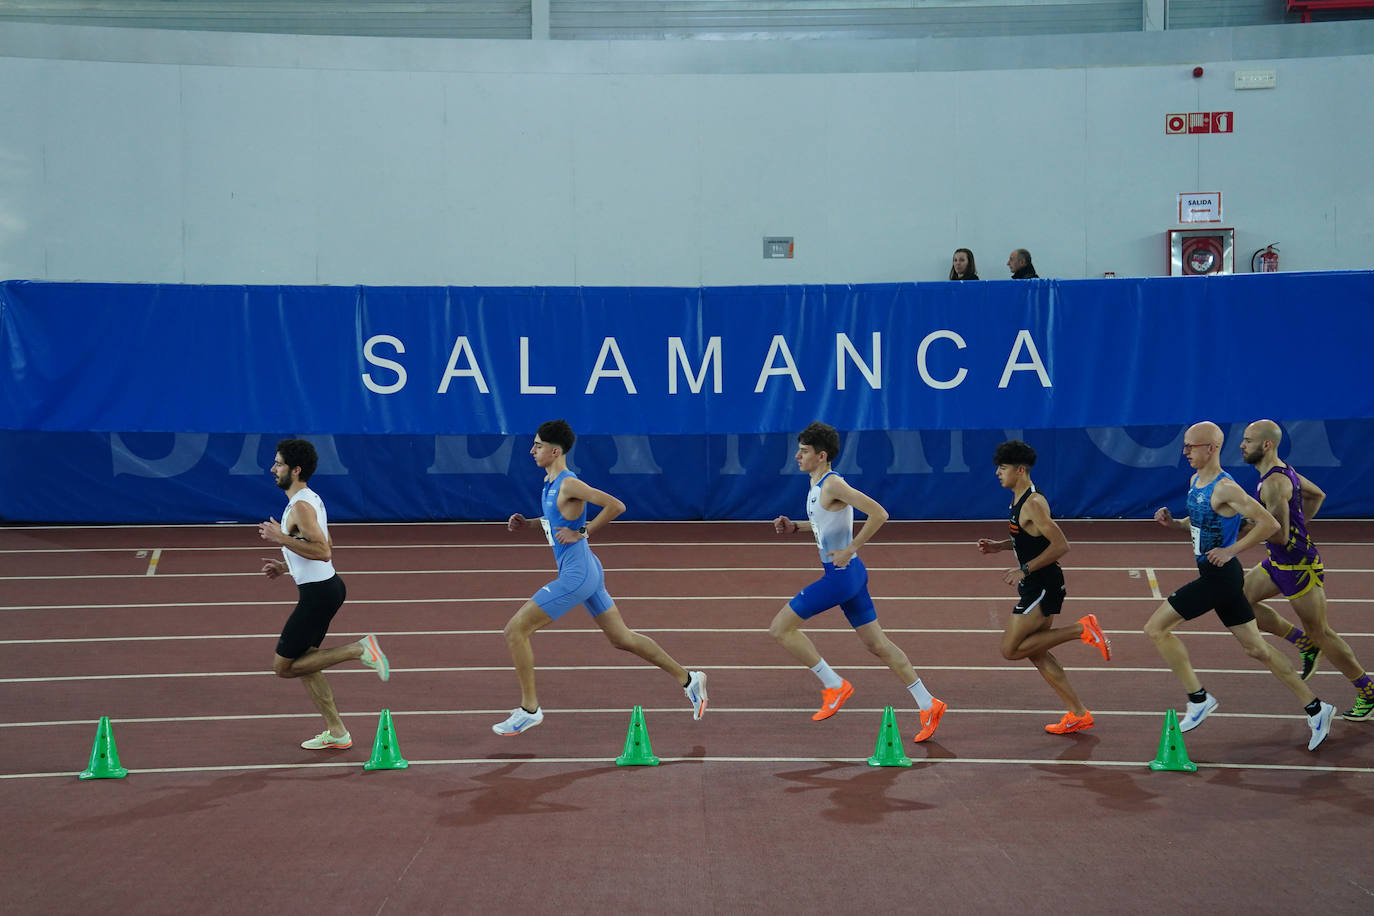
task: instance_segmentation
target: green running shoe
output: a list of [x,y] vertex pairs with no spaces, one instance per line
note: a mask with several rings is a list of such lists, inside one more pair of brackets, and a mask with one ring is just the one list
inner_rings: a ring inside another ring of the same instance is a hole
[[1322,652],[1320,648],[1313,646],[1311,649],[1300,652],[1302,662],[1301,675],[1301,679],[1304,681],[1308,680],[1316,671]]
[[1364,696],[1358,696],[1351,708],[1343,713],[1342,718],[1351,721],[1363,721],[1369,719],[1374,712],[1374,700]]

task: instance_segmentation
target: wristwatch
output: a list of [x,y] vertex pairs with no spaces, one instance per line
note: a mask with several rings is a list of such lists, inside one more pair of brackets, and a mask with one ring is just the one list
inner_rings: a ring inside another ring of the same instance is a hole
[[1027,565],[1027,563],[1022,562],[1019,567],[1023,574],[1027,576],[1031,573]]

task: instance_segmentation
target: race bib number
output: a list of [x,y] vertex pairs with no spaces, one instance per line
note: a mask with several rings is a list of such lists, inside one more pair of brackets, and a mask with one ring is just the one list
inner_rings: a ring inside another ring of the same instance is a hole
[[540,517],[540,523],[549,545],[554,546],[555,542],[550,525],[546,517]]
[[1190,530],[1194,552],[1195,556],[1201,556],[1203,552],[1201,543],[1202,533],[1201,529],[1193,525],[1190,525]]

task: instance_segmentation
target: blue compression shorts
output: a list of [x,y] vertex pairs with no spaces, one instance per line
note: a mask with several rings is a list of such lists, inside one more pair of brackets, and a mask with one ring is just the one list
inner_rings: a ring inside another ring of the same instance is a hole
[[530,599],[554,621],[579,604],[585,606],[591,616],[596,617],[613,606],[614,602],[604,586],[604,570],[599,560],[582,541],[581,549],[566,550],[560,561],[558,578],[541,588]]
[[803,589],[789,603],[790,609],[805,621],[835,606],[840,607],[851,626],[857,628],[877,620],[876,610],[867,588],[868,576],[866,567],[856,555],[845,568],[838,568],[829,562],[824,563],[825,574],[822,578]]

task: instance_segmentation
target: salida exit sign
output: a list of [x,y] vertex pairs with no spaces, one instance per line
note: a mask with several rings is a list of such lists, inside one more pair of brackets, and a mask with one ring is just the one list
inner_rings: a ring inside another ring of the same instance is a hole
[[1166,114],[1165,134],[1190,134],[1229,133],[1233,131],[1234,111],[1216,111],[1212,112],[1178,113]]

